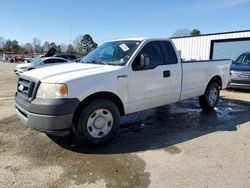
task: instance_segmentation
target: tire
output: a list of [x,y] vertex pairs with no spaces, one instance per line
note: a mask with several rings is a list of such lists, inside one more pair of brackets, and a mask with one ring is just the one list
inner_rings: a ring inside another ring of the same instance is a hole
[[74,131],[76,137],[79,143],[82,144],[88,143],[93,144],[99,144],[105,142],[109,140],[114,136],[116,132],[119,127],[120,117],[120,113],[117,106],[112,102],[109,100],[104,99],[100,99],[91,103],[84,108],[83,109],[80,114],[75,126]]
[[29,69],[28,70],[28,71],[33,70],[36,68],[31,68]]
[[206,90],[204,95],[199,97],[199,103],[202,109],[206,111],[214,109],[217,105],[219,100],[220,94],[220,89],[218,84],[219,83],[213,82],[209,84]]

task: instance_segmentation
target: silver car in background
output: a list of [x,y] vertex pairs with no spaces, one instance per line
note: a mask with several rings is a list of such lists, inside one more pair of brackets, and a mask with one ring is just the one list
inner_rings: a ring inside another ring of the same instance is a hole
[[38,68],[43,67],[55,65],[65,63],[73,63],[75,62],[66,59],[55,57],[45,57],[43,58],[37,58],[30,62],[31,63],[26,63],[20,64],[16,66],[14,71],[16,74],[20,74],[27,71]]
[[231,79],[228,86],[229,88],[244,89],[250,89],[250,52],[246,52],[246,53],[241,54],[232,65],[231,64],[230,71]]

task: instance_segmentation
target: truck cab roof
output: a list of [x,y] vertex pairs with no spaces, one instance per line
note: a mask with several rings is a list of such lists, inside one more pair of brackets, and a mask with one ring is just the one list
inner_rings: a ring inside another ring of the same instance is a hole
[[143,37],[133,37],[131,38],[120,38],[112,40],[110,41],[140,41],[141,42],[147,40],[170,40],[167,38],[157,38]]

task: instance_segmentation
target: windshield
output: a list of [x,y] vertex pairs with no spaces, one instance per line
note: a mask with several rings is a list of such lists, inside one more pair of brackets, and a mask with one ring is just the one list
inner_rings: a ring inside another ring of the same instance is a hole
[[107,64],[108,65],[125,65],[134,52],[136,50],[140,43],[139,41],[115,41],[111,42],[105,43],[81,59],[81,62],[84,63]]
[[250,65],[250,54],[243,54],[241,55],[236,59],[235,64]]
[[38,64],[44,59],[40,58],[36,58],[34,59],[30,62],[33,66],[34,65]]

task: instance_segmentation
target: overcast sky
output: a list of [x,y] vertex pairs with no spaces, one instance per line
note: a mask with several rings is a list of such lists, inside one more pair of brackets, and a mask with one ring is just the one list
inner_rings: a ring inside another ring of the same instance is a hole
[[31,42],[34,37],[38,38],[43,42],[45,41],[68,44],[72,42],[74,38],[81,34],[89,33],[94,39],[99,44],[111,39],[125,37],[170,37],[176,30],[185,28],[189,29],[198,28],[203,34],[208,33],[236,31],[250,29],[250,0],[178,0],[174,1],[156,0],[82,0],[0,0],[0,37],[6,39],[17,40],[22,44],[27,42]]

